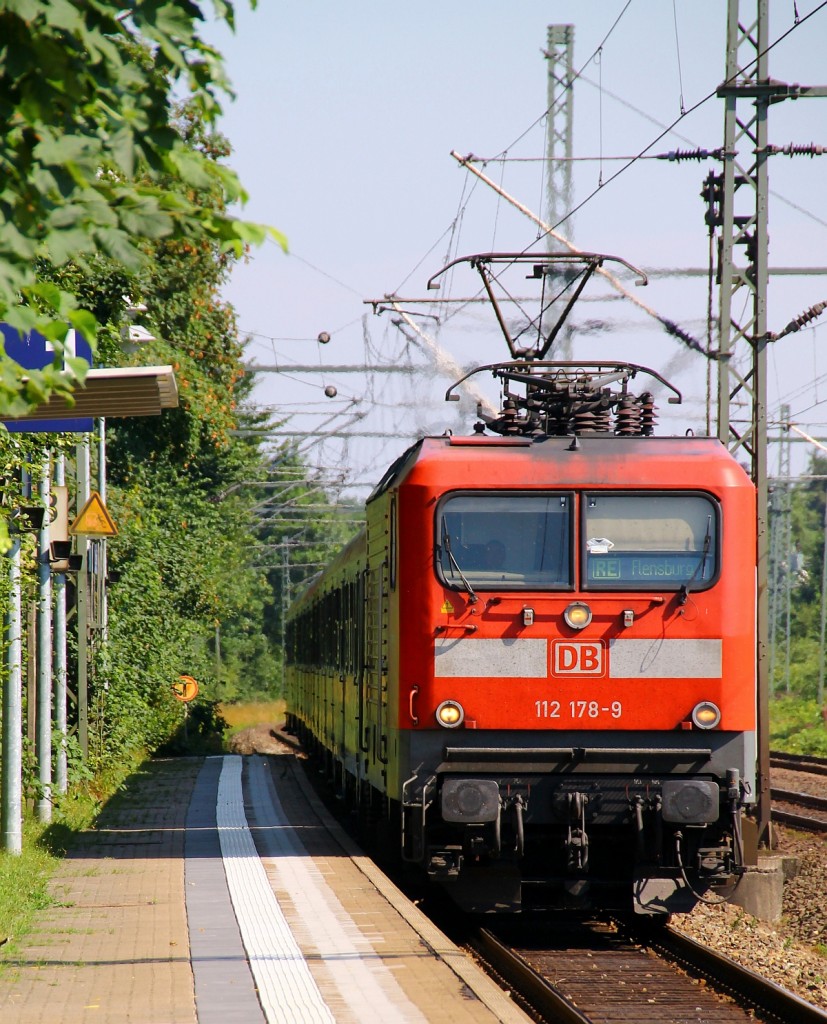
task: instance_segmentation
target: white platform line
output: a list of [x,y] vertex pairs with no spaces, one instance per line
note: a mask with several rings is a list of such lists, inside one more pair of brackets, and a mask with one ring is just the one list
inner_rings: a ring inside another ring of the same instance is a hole
[[218,831],[228,887],[244,945],[257,986],[262,1008],[269,1024],[335,1024],[335,1018],[322,997],[301,951],[285,919],[256,850],[245,816],[241,783],[242,765],[240,756],[229,756],[224,758],[219,784],[216,810]]
[[[306,849],[298,833],[291,827],[276,792],[270,792],[275,817],[272,821],[271,839],[274,856],[264,858],[266,863],[273,866],[278,877],[278,886],[302,912],[302,925],[342,997],[357,1020],[427,1024],[425,1017],[409,999],[374,946],[354,922]],[[264,763],[257,758],[250,760],[251,778],[263,787]]]

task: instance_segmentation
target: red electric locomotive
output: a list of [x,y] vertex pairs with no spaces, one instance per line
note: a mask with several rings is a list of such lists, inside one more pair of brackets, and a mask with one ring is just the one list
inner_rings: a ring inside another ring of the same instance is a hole
[[395,828],[401,856],[447,887],[460,906],[479,911],[515,910],[524,905],[567,905],[592,900],[650,915],[688,909],[711,888],[724,895],[744,862],[739,821],[755,790],[755,494],[749,478],[718,440],[704,437],[654,437],[651,394],[631,395],[629,383],[643,367],[620,363],[586,366],[519,360],[486,368],[504,383],[503,410],[480,423],[474,436],[425,437],[392,465],[367,501],[366,527],[290,609],[287,636],[289,725],[324,753],[345,797],[366,809],[378,809]]

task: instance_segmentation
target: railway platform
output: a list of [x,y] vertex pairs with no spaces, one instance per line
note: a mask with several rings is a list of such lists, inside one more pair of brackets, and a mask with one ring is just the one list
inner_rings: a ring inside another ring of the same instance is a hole
[[148,763],[69,853],[51,884],[53,904],[38,913],[34,928],[11,954],[0,955],[0,1020],[14,1024],[79,1024],[89,1022],[156,1024],[297,1024],[301,1022],[501,1022],[524,1024],[529,1018],[449,940],[363,855],[319,801],[292,751],[281,754],[169,760]]

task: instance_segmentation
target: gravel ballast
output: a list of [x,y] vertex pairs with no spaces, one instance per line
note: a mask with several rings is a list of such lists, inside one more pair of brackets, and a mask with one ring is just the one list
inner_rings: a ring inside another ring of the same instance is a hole
[[[819,1007],[827,1010],[827,835],[798,831],[776,824],[774,828],[775,846],[773,852],[792,856],[798,860],[798,873],[784,884],[782,920],[772,924],[759,921],[731,903],[714,907],[700,904],[688,915],[676,916],[671,923],[676,929],[753,970]],[[773,785],[803,792],[825,795],[827,778],[772,770]]]

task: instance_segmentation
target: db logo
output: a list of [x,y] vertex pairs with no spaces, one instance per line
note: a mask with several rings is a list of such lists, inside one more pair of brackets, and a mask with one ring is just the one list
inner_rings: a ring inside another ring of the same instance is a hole
[[602,641],[569,641],[557,640],[552,643],[552,675],[576,675],[599,676],[604,675],[604,645]]

